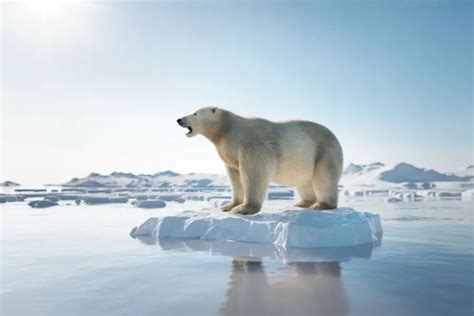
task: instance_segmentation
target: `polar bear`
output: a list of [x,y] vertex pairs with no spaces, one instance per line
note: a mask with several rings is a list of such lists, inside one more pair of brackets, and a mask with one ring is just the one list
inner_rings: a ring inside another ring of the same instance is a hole
[[318,210],[338,208],[338,182],[342,173],[343,159],[342,149],[338,140],[330,130],[323,126],[312,122],[299,120],[280,122],[274,122],[259,118],[245,118],[226,110],[215,107],[204,107],[190,115],[178,119],[177,123],[182,127],[188,129],[187,137],[191,137],[200,134],[210,140],[215,146],[219,155],[224,162],[232,188],[233,196],[231,202],[223,206],[222,210],[245,215],[259,212],[265,199],[268,186],[271,181],[296,188],[301,200],[296,206],[304,208],[312,208]]

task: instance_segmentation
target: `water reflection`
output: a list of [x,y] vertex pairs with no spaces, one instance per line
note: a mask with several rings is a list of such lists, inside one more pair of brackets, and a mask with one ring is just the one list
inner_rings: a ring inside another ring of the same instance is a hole
[[[342,273],[341,262],[349,261],[352,257],[370,258],[374,248],[381,245],[382,233],[377,238],[376,242],[348,247],[328,248],[284,248],[269,244],[258,244],[222,241],[189,240],[175,239],[155,239],[150,237],[140,236],[134,237],[147,245],[158,245],[162,250],[183,252],[192,251],[205,252],[213,256],[227,256],[232,258],[226,290],[218,313],[222,315],[347,315],[349,311],[349,300],[341,278]],[[284,263],[283,268],[268,273],[265,268],[264,260],[277,260]]]
[[226,241],[210,241],[195,239],[186,239],[162,238],[157,240],[149,236],[140,236],[132,237],[147,245],[158,245],[162,250],[169,251],[193,251],[206,252],[213,256],[226,256],[234,258],[242,258],[259,261],[264,259],[279,260],[284,263],[295,262],[342,262],[349,261],[352,257],[366,258],[370,258],[374,248],[381,246],[382,236],[380,232],[375,242],[346,247],[324,248],[308,248],[282,247],[271,244],[234,242]]
[[341,268],[339,262],[295,262],[288,264],[287,268],[292,270],[293,275],[287,277],[283,280],[274,281],[265,272],[264,264],[260,261],[234,259],[231,264],[229,279],[224,299],[219,311],[219,315],[347,315],[349,308],[349,301],[341,280]]

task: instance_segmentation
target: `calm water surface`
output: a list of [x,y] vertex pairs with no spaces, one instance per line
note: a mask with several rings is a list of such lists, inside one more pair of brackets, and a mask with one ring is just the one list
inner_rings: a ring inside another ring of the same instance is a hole
[[[355,209],[382,214],[384,234],[380,244],[340,249],[317,249],[307,252],[289,249],[277,249],[269,245],[167,240],[158,241],[133,239],[129,235],[130,230],[150,217],[178,211],[183,205],[174,205],[161,210],[143,210],[125,206],[85,206],[65,205],[43,210],[33,209],[22,203],[1,205],[1,315],[473,315],[474,279],[473,203],[448,201],[388,204],[375,200],[344,202]],[[184,204],[185,209],[198,209],[206,204]]]

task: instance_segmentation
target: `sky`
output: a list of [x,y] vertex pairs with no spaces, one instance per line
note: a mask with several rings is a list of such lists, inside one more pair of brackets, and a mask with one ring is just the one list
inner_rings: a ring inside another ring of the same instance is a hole
[[473,75],[472,52],[473,9],[471,1],[277,1],[182,1],[178,2],[140,1],[80,1],[68,2],[30,0],[25,2],[1,2],[1,181],[11,180],[24,184],[63,183],[74,177],[83,177],[91,172],[108,173],[115,171],[150,173],[161,171],[224,173],[224,168],[212,144],[201,136],[186,138],[184,129],[177,126],[176,119],[207,105],[219,106],[244,116],[262,117],[273,120],[303,119],[317,122],[330,128],[341,141],[346,163],[395,162],[406,161],[422,167],[451,171],[473,164]]

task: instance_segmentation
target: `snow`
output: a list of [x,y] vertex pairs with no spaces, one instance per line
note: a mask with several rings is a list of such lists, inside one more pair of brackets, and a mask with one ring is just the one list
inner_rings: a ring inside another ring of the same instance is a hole
[[[376,186],[380,188],[389,187],[393,187],[403,182],[419,186],[424,183],[429,186],[433,182],[465,182],[474,176],[474,166],[470,166],[450,173],[444,173],[419,167],[403,162],[396,164],[384,164],[380,162],[375,162],[367,165],[350,164],[345,168],[341,182],[344,186],[349,185],[367,185]],[[197,173],[185,174],[179,174],[172,171],[166,171],[150,175],[141,174],[137,175],[130,173],[114,172],[109,175],[101,175],[96,173],[92,173],[81,179],[75,178],[65,184],[65,186],[78,187],[117,187],[133,189],[134,188],[158,188],[163,189],[176,187],[187,188],[189,192],[194,192],[196,188],[203,189],[214,189],[230,186],[227,177],[223,175],[213,174],[201,174]]]
[[451,173],[457,176],[464,177],[469,177],[474,178],[474,165],[470,165],[464,168],[459,169]]
[[368,165],[360,165],[351,163],[344,169],[343,173],[344,175],[359,174],[364,174],[371,171],[385,166],[384,164],[379,162],[375,162]]
[[[385,165],[379,162],[366,165],[349,164],[345,171],[340,183],[345,187],[364,187],[391,188],[399,186],[403,182],[424,184],[429,187],[434,181],[436,184],[449,182],[454,183],[459,187],[461,183],[466,183],[469,179],[465,176],[457,176],[452,173],[448,174],[442,173],[437,171],[420,168],[410,164],[402,162],[397,164],[389,164]],[[455,173],[458,174],[468,174],[468,171]],[[470,170],[469,167],[465,170]]]
[[382,233],[382,227],[379,215],[366,212],[359,212],[349,208],[340,208],[336,210],[319,212],[312,210],[288,209],[277,209],[270,212],[263,211],[255,215],[247,216],[240,216],[223,212],[214,208],[197,211],[185,211],[179,214],[159,217],[152,217],[132,230],[130,234],[134,237],[143,236],[151,237],[157,240],[163,238],[193,239],[273,244],[280,247],[294,247],[303,248],[352,246],[376,242],[378,234]]
[[95,173],[91,173],[87,177],[79,179],[75,178],[64,184],[64,186],[75,187],[126,187],[131,189],[134,188],[145,187],[163,188],[180,186],[181,187],[198,187],[227,186],[228,182],[227,177],[223,175],[211,174],[201,174],[197,173],[187,174],[178,174],[171,171],[167,171],[163,172],[160,172],[153,175],[135,175],[130,173],[114,172],[109,175],[103,175]]
[[208,201],[213,207],[218,208],[223,206],[231,201],[231,199],[230,197],[226,197],[220,198],[215,197],[208,200]]

